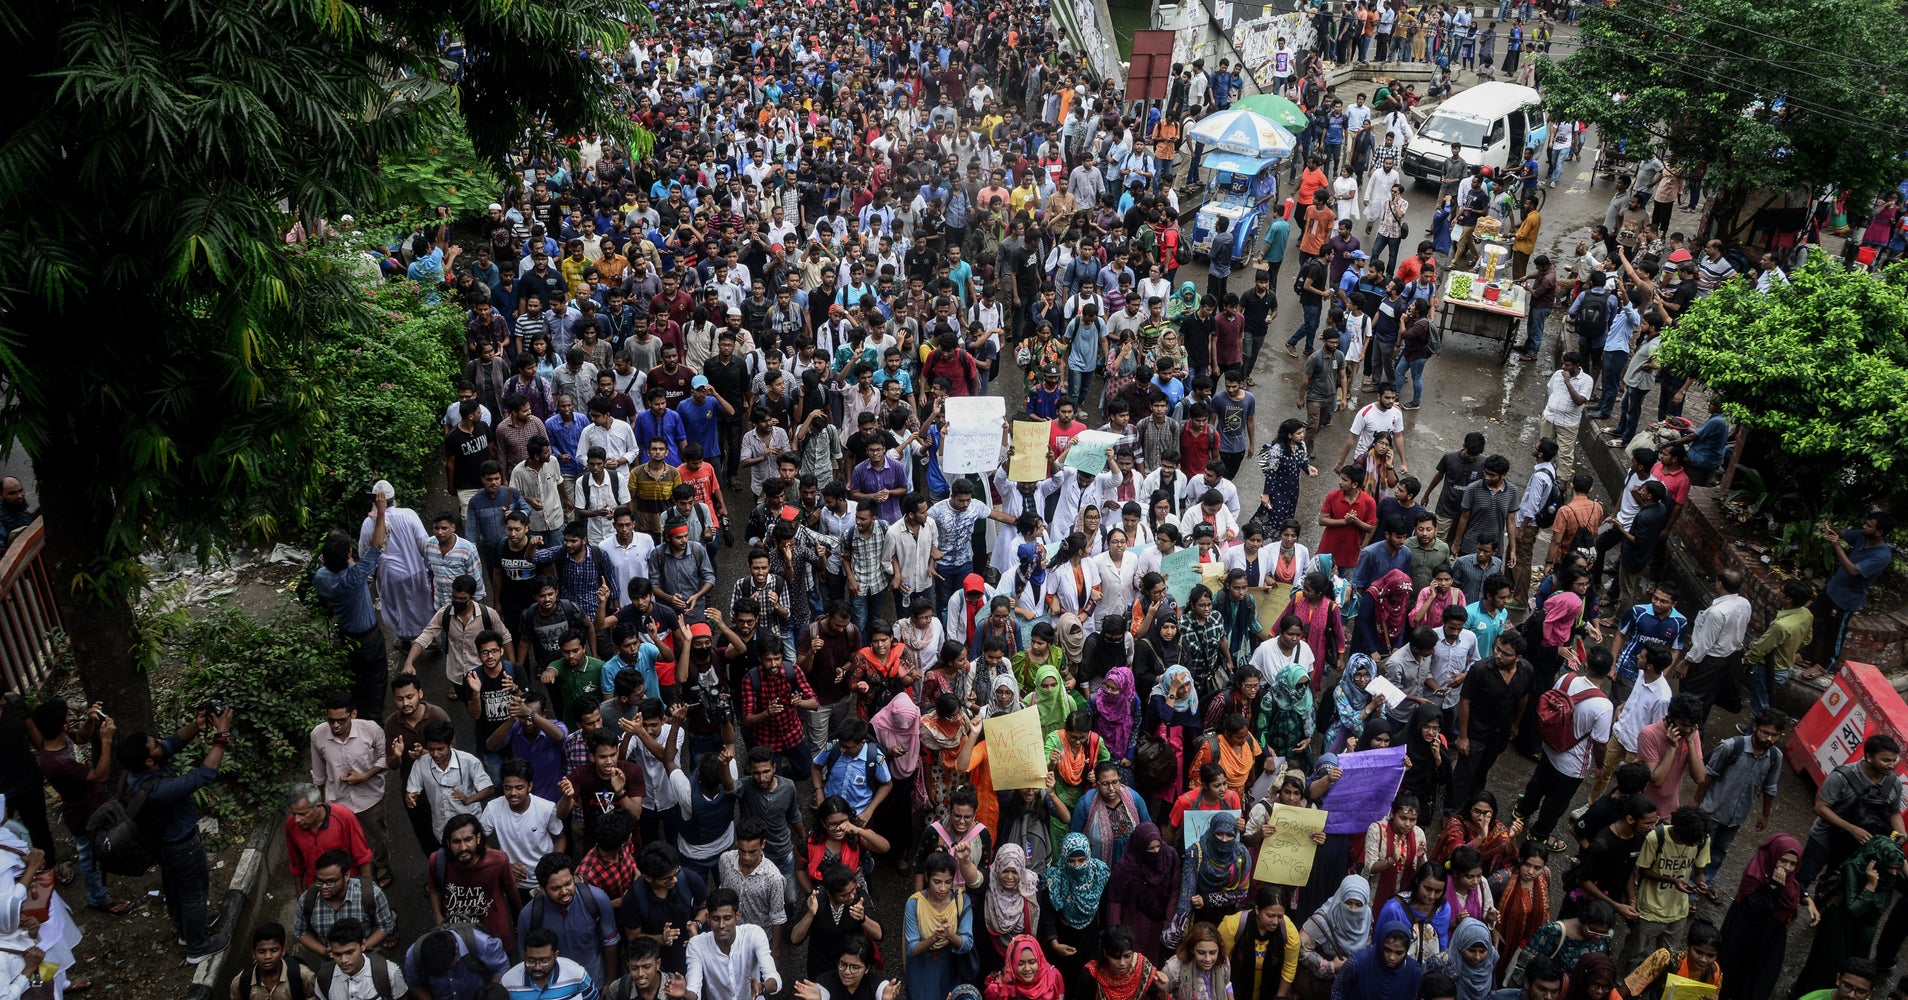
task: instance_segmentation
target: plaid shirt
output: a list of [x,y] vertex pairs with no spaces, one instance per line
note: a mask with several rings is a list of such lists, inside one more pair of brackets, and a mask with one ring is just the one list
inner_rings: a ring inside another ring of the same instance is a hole
[[633,845],[626,843],[621,851],[613,858],[605,857],[598,849],[591,849],[576,866],[574,874],[577,880],[600,889],[612,900],[619,900],[631,887],[638,876]]
[[[326,901],[316,896],[321,890],[315,885],[309,888],[300,896],[294,919],[294,938],[309,932],[324,940],[332,926],[344,919],[360,920],[367,932],[383,929],[388,933],[395,928],[395,919],[387,900],[381,889],[369,878],[348,879],[343,904],[335,909]],[[366,905],[365,892],[370,894],[370,907]]]
[[566,736],[563,747],[564,763],[564,775],[592,761],[586,738],[588,734],[580,726]]
[[745,677],[741,689],[740,715],[744,718],[761,713],[772,701],[781,700],[786,707],[783,712],[769,716],[753,727],[754,743],[775,751],[782,751],[801,743],[805,737],[805,730],[792,702],[800,699],[812,699],[816,697],[807,679],[799,667],[785,662],[783,671],[767,676],[758,668],[751,669]]
[[[1223,660],[1226,643],[1226,629],[1223,621],[1217,613],[1210,613],[1202,624],[1190,612],[1180,619],[1180,632],[1182,647],[1182,662],[1192,667],[1195,679],[1208,682],[1197,685],[1201,699],[1210,699],[1216,696],[1224,682],[1215,679],[1224,677]],[[1202,672],[1200,665],[1206,665]]]
[[560,595],[575,604],[587,618],[593,620],[598,610],[598,585],[611,579],[610,566],[599,564],[596,546],[588,546],[584,551],[584,558],[579,561],[571,558],[560,543],[540,549],[534,555],[536,565],[556,565]]
[[735,603],[744,598],[754,600],[760,608],[759,622],[778,637],[785,634],[788,622],[787,615],[776,611],[770,600],[771,596],[784,612],[791,608],[789,590],[785,579],[771,571],[764,586],[759,587],[754,584],[752,575],[745,575],[733,585],[729,607],[732,615]]
[[888,572],[893,553],[893,546],[888,537],[888,522],[876,518],[873,527],[873,538],[865,537],[856,530],[851,530],[844,538],[844,550],[850,557],[849,567],[859,584],[862,596],[872,596],[887,588]]

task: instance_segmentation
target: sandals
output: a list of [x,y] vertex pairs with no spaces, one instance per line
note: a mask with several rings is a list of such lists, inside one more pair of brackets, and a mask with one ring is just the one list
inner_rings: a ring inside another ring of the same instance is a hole
[[96,905],[88,904],[88,908],[100,912],[117,917],[122,917],[130,914],[134,907],[132,901],[121,899],[113,899],[109,898],[105,903]]
[[60,886],[64,886],[72,882],[76,874],[76,868],[72,862],[62,862],[56,866],[56,883]]
[[1559,837],[1554,835],[1545,838],[1542,842],[1547,851],[1554,856],[1558,856],[1566,853],[1568,849],[1568,845]]

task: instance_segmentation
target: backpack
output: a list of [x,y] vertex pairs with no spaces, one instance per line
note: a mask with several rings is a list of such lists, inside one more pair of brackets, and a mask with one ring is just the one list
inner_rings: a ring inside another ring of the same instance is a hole
[[1537,474],[1548,476],[1549,482],[1545,496],[1536,515],[1535,522],[1539,528],[1549,528],[1553,526],[1557,513],[1562,506],[1561,492],[1557,487],[1556,477],[1554,471],[1537,470]]
[[[885,761],[885,753],[871,740],[865,749],[872,751],[872,756],[859,756],[855,759],[861,762],[864,768],[864,779],[868,788],[872,789],[878,787],[873,776],[876,767]],[[838,741],[815,762],[824,775],[824,783],[828,773],[834,765],[844,759]]]
[[[364,907],[367,924],[374,925],[372,929],[382,929],[388,932],[392,929],[376,927],[377,915],[376,908],[365,885],[365,880],[360,877],[352,877],[347,888],[347,899],[350,886],[355,886]],[[318,888],[314,886],[306,890],[300,901],[301,915],[304,926],[311,928],[315,926],[314,920],[318,902]],[[440,874],[440,885],[443,878]]]
[[[380,956],[368,953],[364,959],[369,965],[374,989],[377,997],[381,1000],[399,1000],[392,990],[391,963]],[[319,995],[327,997],[331,995],[334,983],[338,976],[338,968],[335,964],[326,966],[318,976]]]
[[[599,923],[601,910],[589,885],[579,883],[576,887],[576,898],[581,901],[591,920],[593,927]],[[531,906],[531,918],[529,922],[532,929],[543,926],[543,916],[547,909],[547,896],[539,892],[533,900]]]
[[1600,335],[1607,331],[1610,319],[1609,290],[1600,288],[1586,293],[1579,308],[1576,324],[1579,339],[1594,335]]
[[1442,329],[1437,323],[1431,322],[1427,316],[1427,335],[1426,348],[1433,357],[1441,352],[1442,344]]
[[[437,614],[432,624],[440,629],[435,644],[435,651],[441,653],[448,652],[450,606],[446,605]],[[479,610],[481,630],[492,630],[502,632],[500,615],[497,616],[498,625],[493,625],[491,618],[495,614],[489,606],[473,600],[473,605]]]
[[[307,966],[288,953],[283,958],[284,965],[282,975],[292,1000],[306,1000],[305,988],[301,974]],[[244,1000],[249,1000],[252,988],[256,980],[257,964],[253,963],[240,973],[236,980],[237,996]]]
[[110,798],[96,810],[87,822],[86,831],[94,859],[103,870],[111,874],[136,877],[147,874],[158,862],[156,840],[137,822],[152,792],[153,781],[142,782],[137,791],[128,798],[123,792]]
[[1575,732],[1574,711],[1578,705],[1597,698],[1608,700],[1606,695],[1594,686],[1571,695],[1565,695],[1561,685],[1550,688],[1541,693],[1537,708],[1538,734],[1547,747],[1557,753],[1567,753],[1582,743],[1585,737]]

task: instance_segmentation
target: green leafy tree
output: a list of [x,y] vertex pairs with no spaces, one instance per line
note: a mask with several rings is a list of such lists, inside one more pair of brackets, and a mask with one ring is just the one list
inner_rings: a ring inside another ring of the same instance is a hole
[[[306,528],[270,513],[319,491],[311,443],[331,417],[334,389],[310,367],[321,340],[342,330],[376,331],[375,308],[359,294],[363,258],[287,251],[282,207],[330,219],[382,202],[381,156],[422,145],[450,106],[462,109],[475,155],[496,162],[524,138],[619,129],[595,63],[576,53],[626,38],[623,20],[647,13],[630,0],[456,0],[434,5],[388,0],[190,0],[151,4],[58,0],[0,8],[0,51],[14,84],[0,122],[0,310],[0,433],[31,457],[47,522],[49,561],[83,685],[127,726],[148,722],[152,703],[131,603],[144,579],[136,556],[153,547],[212,553],[237,527],[260,537]],[[473,55],[453,81],[432,40],[461,37]]]
[[1908,148],[1908,64],[1897,42],[1902,16],[1895,6],[1859,0],[1619,0],[1583,6],[1580,48],[1561,61],[1539,64],[1546,102],[1553,119],[1589,121],[1605,144],[1628,149],[1668,148],[1670,161],[1685,168],[1708,163],[1705,187],[1718,195],[1712,218],[1734,222],[1756,188],[1782,193],[1799,184],[1838,183],[1864,211],[1870,198],[1908,173],[1902,151]]
[[1900,429],[1908,425],[1908,263],[1878,274],[1848,270],[1818,251],[1791,275],[1791,285],[1762,296],[1750,280],[1733,280],[1699,301],[1665,335],[1659,358],[1664,367],[1699,379],[1722,399],[1726,416],[1749,431],[1746,462],[1797,494],[1800,509],[1782,512],[1790,518],[1806,514],[1856,515],[1900,492],[1901,475],[1908,467],[1908,441]]

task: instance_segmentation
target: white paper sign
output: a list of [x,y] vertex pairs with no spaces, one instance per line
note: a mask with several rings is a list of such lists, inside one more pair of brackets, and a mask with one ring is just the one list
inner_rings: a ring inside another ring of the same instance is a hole
[[993,472],[1000,464],[1002,423],[1005,415],[1005,398],[997,396],[948,397],[943,403],[949,425],[945,428],[941,462],[943,474],[956,475]]
[[1376,675],[1370,680],[1365,689],[1372,696],[1384,696],[1387,710],[1403,704],[1406,700],[1404,692],[1382,675]]

